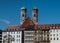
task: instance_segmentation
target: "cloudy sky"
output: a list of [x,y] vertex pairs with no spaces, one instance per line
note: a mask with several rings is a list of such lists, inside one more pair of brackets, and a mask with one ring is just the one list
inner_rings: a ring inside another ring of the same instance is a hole
[[8,26],[14,26],[12,25],[16,26],[14,25],[20,25],[20,8],[22,7],[26,7],[27,9],[27,17],[28,15],[31,19],[32,15],[31,17],[32,9],[33,7],[37,7],[38,9],[38,23],[41,24],[56,24],[60,23],[60,1],[58,0],[0,0],[0,29],[4,29]]

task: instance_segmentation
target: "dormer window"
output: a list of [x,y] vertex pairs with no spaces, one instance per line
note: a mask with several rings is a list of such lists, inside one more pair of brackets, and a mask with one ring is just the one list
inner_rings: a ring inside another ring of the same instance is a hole
[[55,27],[52,28],[55,29]]

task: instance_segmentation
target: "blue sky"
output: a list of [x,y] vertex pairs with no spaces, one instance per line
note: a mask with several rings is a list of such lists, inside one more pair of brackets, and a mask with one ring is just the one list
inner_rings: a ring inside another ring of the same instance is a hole
[[31,19],[32,15],[31,17],[32,13],[32,9],[33,7],[37,7],[38,9],[38,23],[41,24],[59,24],[60,22],[60,1],[58,0],[0,0],[0,29],[4,29],[8,26],[11,26],[20,25],[20,8],[22,7],[26,7],[27,9],[27,17],[28,15]]

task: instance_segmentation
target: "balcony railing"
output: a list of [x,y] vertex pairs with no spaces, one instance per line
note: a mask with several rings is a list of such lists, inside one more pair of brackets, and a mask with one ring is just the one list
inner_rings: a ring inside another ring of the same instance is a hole
[[35,36],[33,35],[29,35],[25,34],[25,36]]
[[26,38],[23,40],[35,40],[32,38]]

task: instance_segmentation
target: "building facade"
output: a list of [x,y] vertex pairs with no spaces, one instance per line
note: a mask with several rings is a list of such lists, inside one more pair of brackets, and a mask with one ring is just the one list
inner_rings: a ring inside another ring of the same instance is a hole
[[49,31],[36,30],[27,30],[29,31],[24,31],[24,43],[50,43],[49,38]]
[[19,29],[17,28],[12,28],[14,29],[16,30],[10,30],[12,29],[5,31],[2,32],[2,43],[22,43],[22,31],[20,30],[17,31],[16,29]]
[[5,29],[2,33],[2,43],[60,43],[60,24],[38,24],[38,9],[34,7],[32,10],[32,18],[31,20],[28,16],[27,18],[27,14],[26,16],[27,12],[26,14],[27,10],[24,6],[23,8],[22,6],[21,11],[20,24],[22,25],[18,26],[10,26]]
[[60,27],[53,27],[53,28],[49,30],[50,35],[49,33],[50,43],[60,43],[60,28],[59,30]]
[[34,36],[35,31],[31,30],[33,31],[26,31],[25,29],[24,34],[24,43],[33,43],[35,41],[34,38],[35,34]]

